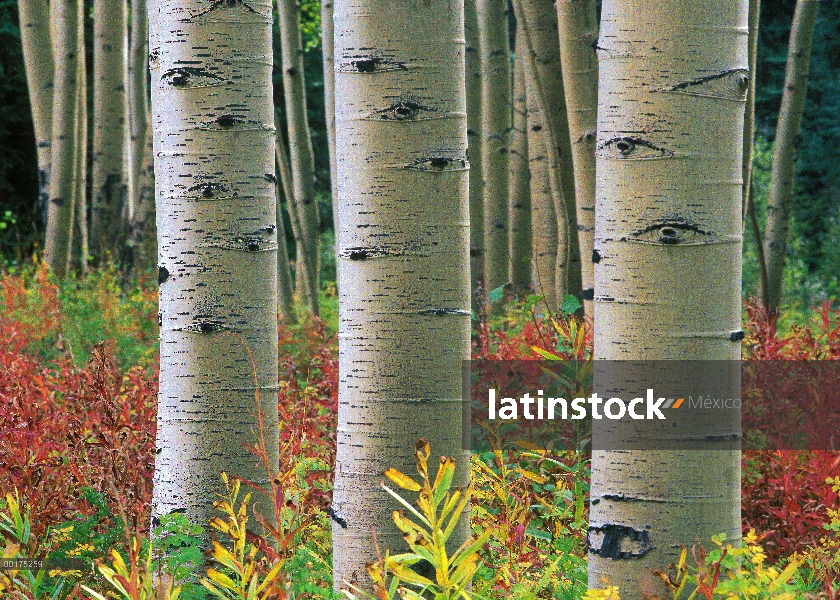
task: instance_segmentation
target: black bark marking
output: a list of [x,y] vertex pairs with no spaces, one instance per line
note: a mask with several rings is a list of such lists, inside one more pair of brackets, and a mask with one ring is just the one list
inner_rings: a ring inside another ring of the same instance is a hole
[[538,125],[535,125],[531,127],[531,131],[535,132],[539,132],[542,130],[542,126]]
[[226,114],[218,117],[215,122],[220,128],[224,129],[228,129],[233,127],[236,125],[244,122],[244,119],[243,119],[234,115]]
[[[696,225],[685,220],[672,219],[655,223],[643,229],[631,233],[629,237],[636,241],[648,243],[656,243],[666,245],[676,245],[696,241],[699,236],[706,236],[710,234]],[[624,237],[619,241],[627,241],[628,237]]]
[[296,67],[292,66],[286,69],[287,74],[293,77],[296,75],[297,75],[297,71]]
[[738,342],[744,339],[745,335],[744,331],[742,330],[738,330],[740,331],[735,331],[730,334],[729,339],[734,342]]
[[595,140],[597,136],[596,131],[591,130],[582,134],[575,143],[583,143],[590,142]]
[[608,524],[598,527],[588,527],[587,544],[591,553],[601,557],[616,560],[638,558],[643,557],[654,549],[647,531],[634,529],[628,526],[615,524]]
[[212,73],[205,69],[192,67],[177,67],[166,71],[161,75],[161,80],[173,87],[178,88],[191,88],[204,87],[218,85],[225,80],[222,78]]
[[216,197],[220,194],[228,191],[227,187],[220,183],[210,182],[203,182],[187,189],[188,192],[197,193],[201,198],[208,199],[212,199]]
[[622,159],[645,160],[674,157],[674,153],[651,142],[639,137],[615,137],[601,144],[597,149],[603,157],[607,158]]
[[260,15],[260,13],[243,0],[215,0],[210,7],[203,11],[195,14],[185,19],[181,19],[182,22],[188,22],[202,16],[207,15],[216,10],[221,10],[234,8],[238,6],[241,6],[248,12]]
[[184,328],[205,333],[212,333],[220,331],[226,328],[222,324],[216,321],[203,321]]
[[445,307],[447,308],[434,308],[419,310],[418,314],[422,315],[437,316],[443,316],[455,314],[456,315],[470,315],[470,312],[462,309],[452,308]]
[[159,266],[158,269],[159,269],[158,276],[158,280],[159,286],[166,282],[170,275],[168,269],[164,266]]
[[162,313],[160,312],[158,312],[157,319],[158,325],[161,326],[162,326]]
[[405,63],[391,59],[376,56],[366,55],[360,55],[356,56],[349,56],[345,62],[339,63],[339,72],[369,73],[400,70],[408,70]]
[[347,528],[348,524],[345,518],[340,515],[331,505],[327,509],[328,514],[332,520],[338,524],[341,527],[345,529]]
[[594,295],[595,291],[594,288],[590,288],[582,290],[582,299],[585,300],[594,300]]
[[249,252],[256,252],[260,250],[262,242],[262,240],[255,238],[252,238],[244,240],[245,250]]
[[342,250],[337,253],[338,257],[356,261],[364,260],[371,258],[389,256],[403,256],[407,253],[402,250],[392,249],[380,247],[381,248],[369,247],[353,247]]
[[592,256],[592,262],[596,264],[600,263],[602,257],[597,249],[593,249]]
[[387,108],[378,111],[382,119],[389,120],[415,120],[422,111],[434,112],[436,109],[427,106],[415,99],[408,97],[403,97]]
[[54,204],[59,207],[63,206],[65,204],[65,200],[61,197],[51,198],[50,202]]
[[740,68],[735,68],[707,76],[700,77],[689,81],[680,83],[665,91],[674,93],[715,98],[735,100],[745,100],[749,87],[750,78],[748,69]]
[[634,502],[643,501],[655,503],[667,503],[667,500],[658,500],[626,495],[622,493],[620,494],[604,494],[601,498],[605,500],[620,502]]
[[277,183],[277,177],[273,174],[269,173],[265,173],[267,174],[264,174],[264,178],[268,181],[272,183]]
[[441,155],[432,155],[434,156],[423,157],[417,159],[407,166],[410,168],[422,171],[455,171],[467,168],[467,160],[460,158],[452,158]]

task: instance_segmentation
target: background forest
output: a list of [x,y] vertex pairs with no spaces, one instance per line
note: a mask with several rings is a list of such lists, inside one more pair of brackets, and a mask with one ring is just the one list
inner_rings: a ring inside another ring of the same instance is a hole
[[[662,500],[614,493],[603,480],[620,477],[622,467],[594,465],[590,438],[569,449],[510,444],[497,430],[488,432],[494,448],[468,457],[437,457],[461,441],[446,426],[438,439],[433,422],[445,408],[420,401],[383,409],[371,435],[351,438],[341,408],[366,404],[346,390],[366,386],[363,376],[348,385],[348,375],[377,362],[395,370],[372,392],[388,399],[418,379],[443,387],[451,373],[434,367],[469,356],[476,361],[549,360],[590,361],[598,345],[591,312],[594,283],[564,274],[571,289],[564,289],[562,255],[551,257],[552,286],[540,283],[530,226],[518,278],[513,248],[490,248],[490,234],[478,234],[482,250],[475,251],[475,239],[463,240],[461,263],[423,263],[405,273],[421,272],[430,264],[446,273],[465,270],[468,245],[473,281],[459,281],[452,288],[471,290],[473,309],[438,292],[447,284],[428,291],[429,302],[400,324],[404,329],[379,329],[388,319],[371,318],[365,311],[385,315],[407,297],[422,294],[398,294],[395,304],[374,304],[368,297],[348,311],[348,296],[361,298],[370,291],[377,300],[389,295],[375,286],[393,274],[370,277],[370,248],[351,244],[367,235],[336,231],[336,182],[332,183],[321,18],[324,7],[315,0],[300,0],[298,16],[293,2],[274,3],[272,82],[279,143],[259,146],[273,165],[246,179],[276,191],[278,239],[282,243],[272,267],[263,243],[275,230],[272,225],[234,239],[223,250],[236,250],[250,267],[235,298],[264,311],[272,338],[279,308],[277,356],[269,343],[253,351],[244,338],[260,327],[229,330],[224,318],[214,319],[216,307],[196,309],[198,317],[174,302],[190,281],[181,256],[194,253],[189,245],[172,249],[186,211],[170,207],[159,260],[147,244],[156,240],[143,220],[154,206],[148,178],[151,161],[133,163],[135,181],[128,186],[136,213],[115,227],[98,225],[103,237],[119,240],[117,249],[90,239],[90,261],[78,259],[88,234],[75,230],[67,261],[69,273],[66,277],[54,272],[46,212],[40,204],[37,144],[22,52],[17,0],[0,0],[0,550],[5,560],[25,557],[78,558],[84,563],[54,564],[56,569],[18,569],[18,562],[0,568],[0,599],[207,600],[536,600],[538,597],[593,600],[840,599],[840,456],[834,447],[808,451],[749,450],[713,467],[685,463],[692,477],[657,482],[677,497],[731,496],[732,515],[717,516],[711,502],[703,508],[718,533],[717,523],[732,522],[729,539],[725,533],[668,547],[675,562],[654,571],[647,569],[642,580],[656,583],[656,589],[618,589],[607,579],[595,581],[602,571],[621,578],[619,558],[641,558],[655,548],[645,548],[645,532],[623,531],[619,541],[593,549],[593,513],[603,518],[608,503],[628,511],[657,509]],[[737,319],[740,310],[743,330],[723,331],[723,343],[694,355],[658,357],[703,360],[723,356],[713,348],[759,362],[840,360],[840,2],[820,1],[811,54],[803,123],[796,139],[795,177],[782,299],[777,313],[761,305],[761,252],[755,235],[763,240],[770,194],[777,121],[784,88],[794,8],[811,0],[761,0],[755,89],[755,144],[753,150],[752,211],[744,217],[742,305],[732,304],[708,321]],[[478,70],[499,70],[494,53],[484,47],[509,45],[512,112],[491,89],[471,89],[468,65],[466,102],[481,101],[483,114],[507,113],[512,158],[486,158],[502,136],[486,135],[477,145],[472,121],[463,142],[470,156],[484,150],[485,156],[469,168],[486,170],[504,201],[493,206],[509,210],[512,223],[517,194],[536,196],[535,167],[544,164],[543,201],[567,184],[572,162],[567,160],[565,176],[549,182],[550,92],[534,101],[534,81],[566,72],[561,70],[554,32],[537,31],[556,12],[551,2],[494,0],[467,1],[469,22],[482,24],[466,34]],[[202,380],[204,373],[194,367],[181,348],[189,345],[191,354],[200,356],[214,372],[229,372],[231,378],[220,386],[228,396],[207,394],[212,411],[235,418],[228,437],[211,425],[200,433],[217,442],[210,453],[244,469],[223,475],[223,485],[205,475],[193,488],[213,517],[196,524],[196,518],[172,497],[183,473],[191,473],[195,447],[181,444],[177,401],[194,391],[188,377]],[[86,96],[75,98],[77,108],[87,102],[86,155],[94,156],[94,0],[81,0],[87,77]],[[431,428],[432,447],[424,440],[400,440],[414,455],[374,457],[391,468],[363,473],[361,465],[377,452],[367,448],[354,455],[356,447],[394,438],[402,417],[413,437],[412,426]],[[349,130],[365,119],[385,127],[423,111],[452,110],[427,106],[413,96],[392,97],[393,105],[356,119],[348,101],[342,126]],[[167,83],[165,93],[182,93],[190,77],[208,75],[198,69],[162,69],[154,33],[150,44],[152,72]],[[401,168],[412,171],[412,178],[434,173],[462,181],[463,171],[450,156],[430,154]],[[298,62],[281,55],[299,16],[305,109],[297,115],[295,105]],[[197,128],[215,133],[250,126],[237,115],[205,109],[214,119]],[[198,201],[235,198],[219,181],[207,179],[187,191]],[[355,59],[334,70],[345,83],[377,69],[380,59]],[[273,430],[273,406],[264,413],[262,377],[273,378],[279,367],[278,426]],[[673,249],[693,224],[657,222],[658,242]],[[279,306],[268,306],[258,278],[280,264]],[[408,189],[435,190],[449,210],[459,186],[410,188],[431,180],[406,178]],[[151,76],[152,124],[159,129],[168,111]],[[388,526],[379,538],[352,537],[359,521],[370,519]],[[829,397],[835,382],[816,380],[790,390]],[[626,158],[635,144],[658,150],[641,138],[615,137],[610,143]],[[83,166],[89,217],[97,208],[91,163]],[[531,169],[530,187],[527,178],[514,176],[518,144],[539,143],[542,149],[519,155],[522,174]],[[491,205],[493,192],[475,192],[475,179],[469,181],[469,207]],[[347,192],[342,217],[351,222],[367,209]],[[525,51],[524,35],[513,11],[534,30],[533,40],[551,43]],[[236,414],[236,393],[247,402],[257,399],[258,411]],[[145,146],[146,157],[178,154],[152,152],[149,144],[130,142],[125,157]],[[686,294],[696,314],[706,312],[699,290]],[[620,324],[613,328],[614,360],[623,356]],[[759,408],[779,416],[779,429],[787,415],[765,398]],[[490,253],[498,259],[508,249],[512,263],[496,270]],[[660,471],[680,475],[680,462],[660,463]],[[342,147],[339,158],[360,165],[359,155]],[[643,327],[630,333],[643,341],[657,327]],[[550,60],[527,61],[523,55],[554,57],[551,69],[541,71]],[[372,413],[350,413],[350,420],[365,425]],[[369,493],[373,479],[375,492],[404,509],[391,513],[394,507]],[[443,77],[431,84],[445,97],[449,84]],[[582,259],[590,268],[602,259],[596,250]],[[472,507],[469,523],[457,518],[467,503]],[[719,332],[688,333],[682,337],[721,337]],[[560,203],[552,204],[550,220],[560,221]],[[306,147],[312,143],[311,190]],[[720,290],[734,270],[721,269]],[[442,23],[452,15],[432,4]],[[460,186],[461,210],[465,210],[467,185]],[[508,32],[507,45],[488,35]],[[686,93],[721,100],[720,93]],[[422,365],[404,379],[405,365]],[[353,224],[366,231],[372,226],[361,218]],[[315,243],[303,229],[318,227]],[[604,319],[604,332],[622,318]],[[265,444],[277,431],[280,447]],[[454,554],[452,540],[467,540]],[[465,124],[473,109],[457,113]],[[245,346],[248,362],[234,354]],[[471,221],[479,231],[489,219]],[[529,112],[528,120],[517,121],[516,113]],[[256,485],[268,495],[249,494]],[[248,448],[236,443],[248,434]],[[261,134],[249,132],[257,147]],[[299,116],[309,128],[294,125]],[[352,9],[340,14],[352,21]],[[169,476],[171,489],[159,482]],[[376,142],[385,149],[387,135]],[[335,264],[342,260],[342,280]],[[344,375],[339,374],[340,348]],[[239,6],[232,0],[221,9]]]

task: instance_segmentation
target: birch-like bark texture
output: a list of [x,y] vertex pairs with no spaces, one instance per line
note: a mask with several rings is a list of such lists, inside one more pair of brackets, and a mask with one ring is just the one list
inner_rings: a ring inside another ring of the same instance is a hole
[[87,218],[87,169],[88,125],[87,74],[85,34],[85,9],[84,2],[79,2],[77,17],[77,49],[78,56],[77,67],[78,71],[76,92],[77,96],[76,121],[75,129],[76,149],[74,160],[76,169],[75,182],[74,213],[76,232],[71,243],[71,265],[78,265],[82,273],[88,273],[89,242]]
[[527,112],[527,100],[523,54],[526,50],[521,35],[516,37],[515,48],[513,87],[513,122],[509,160],[509,225],[510,235],[509,244],[510,266],[509,280],[517,291],[526,295],[531,290],[531,257],[532,253],[530,175],[529,166]]
[[58,278],[63,278],[67,270],[71,248],[76,170],[76,141],[75,137],[76,119],[78,62],[78,0],[68,0],[64,2],[53,2],[50,7],[50,19],[52,35],[52,52],[55,62],[52,119],[50,190],[44,257],[49,267]]
[[[469,358],[470,327],[468,173],[463,4],[458,2],[370,0],[337,0],[335,6],[337,163],[339,196],[338,269],[339,289],[339,398],[336,465],[333,508],[345,523],[333,523],[333,558],[335,587],[353,579],[368,588],[365,564],[377,558],[375,539],[381,551],[402,552],[405,541],[390,517],[399,506],[380,486],[383,470],[392,466],[409,474],[414,468],[414,445],[419,437],[430,442],[432,454],[457,458],[456,486],[467,484],[469,457],[462,449],[461,362]],[[451,541],[457,548],[468,536],[466,515]]]
[[277,0],[280,36],[283,82],[294,196],[301,227],[301,245],[297,247],[298,260],[306,271],[301,283],[310,312],[317,316],[319,312],[319,266],[320,248],[318,207],[314,186],[314,159],[307,117],[302,45],[300,29],[300,7],[297,0]]
[[278,462],[277,369],[277,231],[274,190],[275,181],[271,35],[272,7],[268,0],[194,0],[150,3],[153,86],[152,101],[154,131],[160,297],[160,383],[157,424],[157,450],[152,514],[158,516],[182,508],[191,522],[206,524],[213,512],[212,504],[221,488],[220,470],[267,486],[266,470],[243,444],[255,442],[258,397],[264,418],[269,463],[274,467]]
[[[526,63],[525,69],[528,159],[530,175],[531,229],[532,237],[532,272],[535,294],[544,298],[544,305],[548,313],[556,314],[559,308],[557,280],[558,248],[565,252],[566,244],[558,237],[564,229],[558,230],[558,217],[555,206],[549,172],[551,167],[547,149],[547,130],[543,125],[543,110],[537,98],[537,92],[532,71]],[[518,37],[523,38],[520,30]],[[528,57],[522,56],[526,62]]]
[[[600,73],[597,151],[595,345],[595,359],[618,361],[683,360],[739,360],[741,332],[741,175],[744,108],[749,81],[747,44],[748,0],[669,0],[653,3],[642,0],[606,0],[603,4],[598,52]],[[740,538],[740,454],[725,436],[708,436],[708,450],[593,451],[590,524],[589,586],[602,588],[605,578],[619,587],[622,599],[641,599],[645,593],[662,593],[662,583],[651,571],[677,562],[681,548],[721,533],[736,544]]]
[[752,168],[754,149],[755,123],[755,105],[756,71],[759,23],[760,19],[760,0],[749,0],[749,36],[748,40],[749,50],[750,86],[747,97],[747,103],[745,111],[743,163],[742,169],[743,173],[742,204],[743,208],[742,223],[746,220],[748,212],[748,203],[751,202]]
[[157,239],[154,179],[153,142],[154,136],[148,121],[145,130],[146,141],[140,163],[142,167],[135,187],[136,203],[130,229],[129,244],[131,255],[131,268],[136,271],[143,272],[156,263],[157,257]]
[[529,100],[529,120],[531,129],[537,128],[548,168],[549,183],[558,221],[558,247],[555,279],[556,297],[561,303],[566,293],[581,297],[581,267],[575,199],[574,173],[559,49],[557,14],[552,0],[513,0],[520,35],[524,36],[527,81]]
[[783,95],[777,124],[769,189],[765,235],[765,254],[767,262],[768,289],[764,294],[768,301],[767,310],[773,312],[777,310],[782,300],[784,271],[790,222],[790,208],[794,189],[797,152],[796,140],[799,135],[806,97],[811,52],[816,19],[819,4],[818,0],[797,0],[790,37]]
[[321,0],[321,38],[323,65],[325,117],[328,140],[328,144],[330,171],[331,197],[333,213],[333,223],[334,231],[337,231],[337,195],[335,153],[335,96],[334,85],[335,81],[334,66],[334,47],[333,0]]
[[144,169],[146,165],[144,159],[147,143],[147,129],[149,121],[148,90],[147,82],[149,49],[148,44],[149,25],[145,0],[131,0],[131,11],[130,51],[127,62],[128,102],[126,106],[128,114],[129,140],[127,154],[127,171],[129,219],[133,223],[143,189]]
[[575,199],[580,252],[582,293],[585,314],[592,316],[594,292],[594,264],[592,260],[595,223],[595,153],[597,114],[598,68],[597,56],[592,46],[598,39],[598,24],[595,0],[558,0],[556,4],[558,18],[561,62],[574,175]]
[[126,131],[125,107],[126,103],[127,13],[126,0],[95,0],[94,5],[93,127],[92,182],[92,201],[90,238],[91,250],[96,258],[102,262],[108,252],[115,256],[119,255],[120,236],[125,230],[123,219],[128,190],[125,167]]
[[481,81],[482,155],[484,256],[484,288],[488,292],[508,282],[508,199],[509,142],[511,123],[511,74],[507,0],[475,0],[479,39]]
[[46,224],[48,209],[50,170],[50,154],[52,131],[53,92],[54,80],[53,57],[50,32],[50,8],[47,0],[18,0],[18,5],[22,50],[35,135],[38,166],[38,184],[39,188],[38,205],[44,222]]
[[[277,165],[278,180],[275,193],[276,197],[276,215],[278,230],[278,289],[279,307],[284,318],[290,323],[296,323],[296,317],[294,311],[294,283],[292,279],[290,261],[286,244],[284,219],[282,203],[280,199],[280,189],[288,210],[293,234],[297,247],[300,247],[298,241],[300,234],[299,222],[294,207],[294,201],[291,168],[283,140],[278,136],[275,143],[275,157]],[[279,121],[277,111],[275,111],[275,126]]]
[[478,26],[476,10],[476,0],[464,0],[465,9],[466,73],[466,88],[468,127],[468,154],[470,165],[469,190],[471,295],[473,305],[477,307],[482,303],[479,293],[484,277],[484,191],[482,171],[482,116],[481,81],[482,77],[479,44]]

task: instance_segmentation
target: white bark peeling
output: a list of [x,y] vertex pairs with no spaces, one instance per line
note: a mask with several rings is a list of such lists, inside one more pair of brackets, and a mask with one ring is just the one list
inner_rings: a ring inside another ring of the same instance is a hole
[[236,0],[150,3],[152,71],[160,295],[161,365],[153,515],[165,514],[177,508],[185,508],[188,516],[205,526],[221,483],[220,470],[265,484],[265,471],[243,444],[256,442],[254,436],[257,390],[266,419],[266,441],[274,466],[277,460],[277,234],[274,189],[275,184],[273,106],[271,80],[271,3]]
[[[333,526],[335,587],[345,580],[368,584],[364,564],[376,559],[375,538],[381,551],[401,552],[405,542],[390,516],[399,505],[380,488],[383,471],[391,465],[407,473],[414,471],[413,446],[419,437],[429,441],[434,455],[456,456],[459,465],[458,482],[466,483],[468,459],[461,449],[461,362],[469,357],[470,315],[468,177],[463,4],[432,1],[342,0],[335,2],[336,147],[339,202],[338,263],[340,315],[339,344],[340,374],[334,512],[343,518]],[[467,528],[453,535],[455,545],[464,541]]]

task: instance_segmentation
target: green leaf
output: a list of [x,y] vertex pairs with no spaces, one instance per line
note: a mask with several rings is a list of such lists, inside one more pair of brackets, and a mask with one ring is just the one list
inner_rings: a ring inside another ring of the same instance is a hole
[[494,303],[504,299],[505,295],[504,290],[504,285],[496,288],[492,290],[488,293],[488,300],[490,303]]
[[573,295],[567,294],[564,298],[563,302],[559,310],[564,314],[571,315],[577,312],[582,306],[577,298]]

